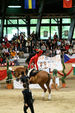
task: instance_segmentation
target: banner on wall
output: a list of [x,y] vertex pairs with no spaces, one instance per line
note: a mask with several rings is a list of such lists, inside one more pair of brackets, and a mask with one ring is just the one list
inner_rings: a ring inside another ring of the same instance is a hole
[[0,70],[0,80],[2,80],[6,78],[7,76],[7,70]]
[[49,71],[49,70],[53,71],[53,69],[56,69],[60,71],[63,69],[61,61],[61,59],[60,55],[57,55],[53,57],[48,57],[44,55],[43,55],[39,57],[38,60],[38,66],[39,70],[42,70]]
[[72,0],[63,0],[63,8],[72,8]]

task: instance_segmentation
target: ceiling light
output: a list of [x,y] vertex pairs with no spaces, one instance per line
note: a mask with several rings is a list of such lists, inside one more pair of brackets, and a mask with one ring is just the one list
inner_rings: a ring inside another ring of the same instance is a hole
[[21,8],[21,6],[8,6],[8,8]]

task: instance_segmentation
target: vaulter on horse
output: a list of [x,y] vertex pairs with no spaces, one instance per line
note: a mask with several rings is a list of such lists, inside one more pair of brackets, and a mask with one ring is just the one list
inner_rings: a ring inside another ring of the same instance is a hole
[[[30,77],[36,75],[38,72],[38,64],[37,66],[38,57],[42,55],[43,51],[40,49],[36,49],[37,53],[31,58],[28,66],[28,70],[30,67],[30,70],[29,70],[27,75]],[[36,67],[35,68],[35,66],[36,66]]]
[[37,66],[38,57],[42,55],[43,51],[40,49],[36,49],[37,52],[36,55],[31,58],[29,63],[28,68],[29,69],[32,62],[33,62],[37,69],[38,71],[38,64]]

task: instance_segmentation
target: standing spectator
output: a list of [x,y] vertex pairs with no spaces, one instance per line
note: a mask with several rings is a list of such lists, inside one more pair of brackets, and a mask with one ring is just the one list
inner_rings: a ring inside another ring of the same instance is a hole
[[53,38],[54,36],[54,41],[57,41],[58,37],[57,33],[56,31],[54,35]]
[[31,112],[32,113],[34,113],[33,101],[32,94],[29,88],[28,84],[24,83],[23,85],[24,89],[22,92],[23,93],[24,101],[24,113],[27,113],[28,106],[30,108]]

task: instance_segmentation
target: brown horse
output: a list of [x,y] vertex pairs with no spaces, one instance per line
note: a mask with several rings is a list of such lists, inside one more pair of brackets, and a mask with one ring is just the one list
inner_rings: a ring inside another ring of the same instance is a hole
[[[29,82],[31,84],[39,84],[41,88],[42,88],[44,92],[43,97],[44,95],[48,88],[48,90],[49,94],[48,99],[51,99],[51,89],[49,85],[50,85],[51,76],[48,72],[44,71],[39,71],[35,76],[31,76]],[[24,71],[26,76],[26,68],[17,68],[15,71],[16,77],[20,77],[19,76],[23,70]],[[47,87],[47,89],[44,85],[44,83]]]

